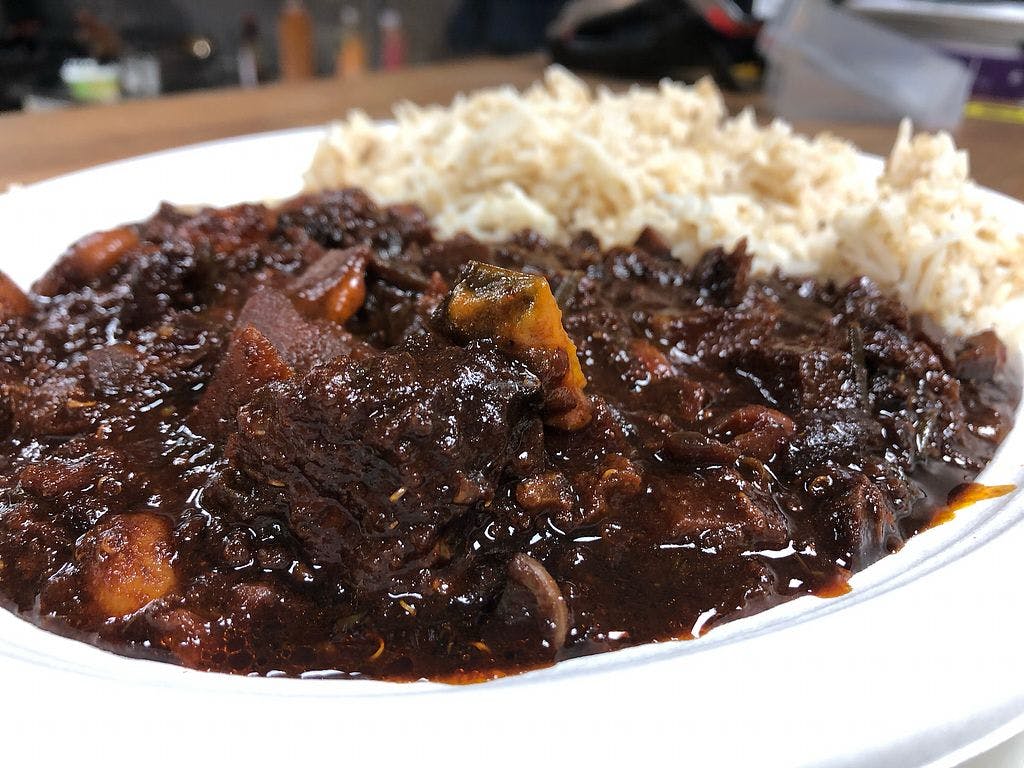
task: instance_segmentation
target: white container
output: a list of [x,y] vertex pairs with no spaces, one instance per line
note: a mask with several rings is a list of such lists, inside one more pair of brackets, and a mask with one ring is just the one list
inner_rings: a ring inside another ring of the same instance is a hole
[[115,64],[101,64],[93,59],[69,59],[60,67],[60,76],[74,99],[79,102],[104,104],[118,101],[121,95],[119,75],[119,67]]
[[965,65],[925,45],[838,10],[823,0],[790,0],[761,32],[758,45],[770,64],[766,89],[771,109],[787,119],[814,119],[859,122],[894,121],[906,116],[925,129],[953,129],[959,124],[975,75]]

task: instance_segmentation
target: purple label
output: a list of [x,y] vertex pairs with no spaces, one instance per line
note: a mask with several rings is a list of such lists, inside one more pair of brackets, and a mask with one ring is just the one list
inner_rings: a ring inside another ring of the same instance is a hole
[[976,75],[972,91],[973,95],[1000,99],[1019,100],[1024,99],[1024,55],[1003,58],[951,49],[947,49],[947,53],[966,64]]

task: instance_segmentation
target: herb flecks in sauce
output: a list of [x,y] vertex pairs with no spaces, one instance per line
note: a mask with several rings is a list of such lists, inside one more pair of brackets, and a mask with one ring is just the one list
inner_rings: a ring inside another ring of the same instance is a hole
[[837,594],[850,576],[932,523],[951,489],[975,478],[1006,434],[1019,392],[1005,368],[1005,349],[992,333],[961,340],[940,335],[864,279],[841,286],[773,276],[754,280],[744,250],[711,252],[692,268],[677,263],[651,231],[634,246],[601,251],[588,235],[563,248],[526,233],[505,244],[434,240],[423,214],[410,205],[381,208],[353,190],[296,199],[275,210],[252,205],[187,214],[167,206],[147,222],[88,237],[70,249],[28,296],[0,279],[0,593],[7,605],[31,621],[121,653],[233,673],[338,670],[341,676],[472,681],[656,639],[698,636],[716,625],[806,593]]

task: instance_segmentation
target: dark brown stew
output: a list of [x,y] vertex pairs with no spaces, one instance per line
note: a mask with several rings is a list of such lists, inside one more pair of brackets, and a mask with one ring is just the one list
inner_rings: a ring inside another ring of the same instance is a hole
[[950,490],[974,478],[1007,433],[1019,394],[1002,345],[992,332],[961,340],[943,335],[862,278],[845,285],[750,275],[747,253],[712,251],[691,268],[674,261],[657,232],[645,231],[635,245],[603,251],[587,234],[560,248],[529,232],[497,245],[470,239],[437,240],[415,206],[378,207],[360,191],[349,190],[295,199],[274,210],[254,204],[190,214],[165,205],[151,220],[80,240],[27,294],[0,280],[0,589],[5,604],[30,621],[122,654],[235,673],[290,674],[332,670],[340,677],[474,681],[653,640],[688,637],[803,594],[841,592],[849,575],[893,551],[932,522]]

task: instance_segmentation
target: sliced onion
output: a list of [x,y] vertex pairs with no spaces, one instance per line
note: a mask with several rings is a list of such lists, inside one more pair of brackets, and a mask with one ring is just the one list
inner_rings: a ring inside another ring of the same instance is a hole
[[550,629],[550,641],[556,650],[564,646],[569,628],[569,621],[567,604],[556,582],[542,563],[536,559],[523,553],[517,553],[509,563],[508,570],[510,578],[525,587],[533,596],[542,615]]

